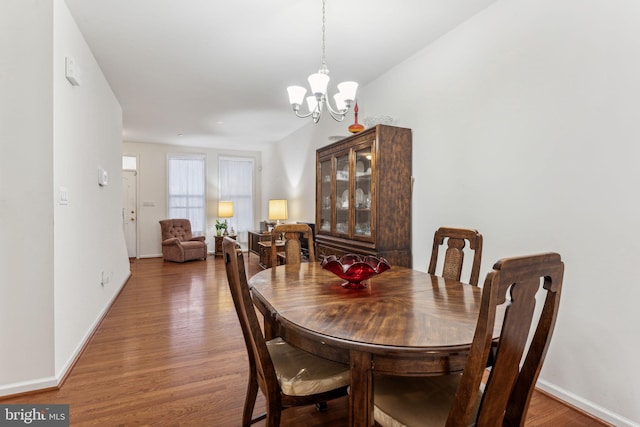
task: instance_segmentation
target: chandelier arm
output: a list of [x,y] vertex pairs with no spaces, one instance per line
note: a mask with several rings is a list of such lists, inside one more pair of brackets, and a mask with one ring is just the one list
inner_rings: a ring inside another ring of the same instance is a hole
[[349,108],[347,108],[344,110],[334,110],[331,106],[328,100],[325,100],[326,105],[331,114],[339,115],[344,117],[349,110]]
[[301,114],[300,115],[299,110],[295,110],[295,113],[297,117],[302,118],[306,118],[312,115],[313,113],[314,112],[310,112],[305,114]]
[[328,109],[329,113],[332,118],[336,121],[341,122],[344,120],[345,117],[346,111],[345,114],[341,113],[335,112],[330,108]]

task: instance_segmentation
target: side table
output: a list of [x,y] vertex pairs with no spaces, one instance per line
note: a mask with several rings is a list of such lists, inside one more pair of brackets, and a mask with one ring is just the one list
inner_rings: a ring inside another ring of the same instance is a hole
[[222,235],[218,236],[219,235],[214,235],[215,244],[214,251],[214,257],[217,256],[223,256],[222,246],[222,242],[224,237],[229,237],[235,240],[237,236],[238,235],[232,235],[230,234],[226,236]]

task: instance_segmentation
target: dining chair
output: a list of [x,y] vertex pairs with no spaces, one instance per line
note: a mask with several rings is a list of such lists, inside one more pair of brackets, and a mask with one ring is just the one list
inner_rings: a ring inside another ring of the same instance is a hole
[[[289,344],[280,337],[267,341],[264,336],[260,327],[248,284],[242,251],[238,243],[227,236],[223,241],[223,253],[228,282],[234,304],[240,323],[247,351],[249,364],[249,378],[242,418],[242,426],[246,427],[265,418],[267,427],[279,427],[282,409],[289,407],[314,404],[318,405],[332,399],[346,395],[350,377],[349,366],[330,361],[301,350]],[[266,401],[266,413],[254,418],[253,413],[258,390],[264,394]]]
[[435,232],[434,236],[431,256],[428,273],[434,274],[438,263],[439,249],[447,239],[447,248],[445,252],[443,268],[441,276],[445,278],[460,281],[463,266],[464,254],[464,249],[468,240],[469,244],[469,249],[474,251],[474,257],[470,275],[469,284],[477,286],[479,278],[480,266],[482,253],[483,237],[476,229],[470,229],[445,227],[441,227]]
[[[310,262],[315,262],[315,256],[313,234],[312,229],[306,224],[283,224],[275,226],[272,230],[271,239],[271,261],[272,265],[278,265],[278,259],[282,259],[287,264],[297,264],[303,261],[302,244],[302,238],[307,240],[308,253],[305,257]],[[284,253],[278,253],[276,242],[284,239]]]
[[[529,403],[551,339],[558,311],[563,277],[564,265],[558,253],[547,253],[536,255],[498,260],[486,278],[483,289],[479,316],[467,361],[462,374],[427,377],[395,377],[379,375],[374,376],[374,414],[376,422],[383,427],[396,426],[443,426],[454,427],[471,425],[493,427],[502,425],[523,426]],[[506,302],[507,306],[503,316],[495,363],[489,374],[486,385],[481,384],[492,341],[498,306]],[[543,287],[544,304],[526,355],[527,342],[533,322],[537,291]]]

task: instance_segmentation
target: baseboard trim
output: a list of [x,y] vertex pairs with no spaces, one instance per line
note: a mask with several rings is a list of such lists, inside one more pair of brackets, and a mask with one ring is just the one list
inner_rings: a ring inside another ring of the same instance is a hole
[[143,259],[148,258],[159,258],[163,256],[161,253],[159,254],[151,254],[141,255],[137,258]]
[[58,387],[62,386],[70,374],[76,364],[86,349],[89,343],[97,331],[111,309],[113,305],[122,292],[132,275],[130,271],[118,290],[105,307],[100,315],[88,332],[78,347],[65,366],[60,371],[57,376],[59,378]]
[[129,273],[118,291],[105,307],[76,350],[69,360],[56,376],[47,377],[31,381],[16,383],[0,387],[0,400],[29,395],[60,389],[86,349],[89,343],[106,317],[113,305],[120,295],[131,277],[131,271]]
[[0,387],[0,400],[34,394],[46,391],[54,390],[59,388],[57,378],[52,376],[53,377],[46,377],[30,381],[20,382],[7,385]]
[[537,390],[543,393],[551,398],[560,402],[566,406],[569,406],[589,417],[604,424],[619,427],[638,427],[638,423],[624,417],[598,405],[586,399],[580,397],[549,382],[539,379],[536,385]]

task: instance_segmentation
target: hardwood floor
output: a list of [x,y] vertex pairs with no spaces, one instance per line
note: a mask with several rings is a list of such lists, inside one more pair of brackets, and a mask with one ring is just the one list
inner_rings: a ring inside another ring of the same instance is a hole
[[[211,256],[206,262],[198,261],[181,264],[165,262],[161,258],[133,260],[131,266],[132,276],[97,330],[60,390],[37,393],[0,400],[0,403],[70,404],[71,426],[239,426],[247,378],[246,350],[228,289],[222,259]],[[533,397],[527,418],[526,426],[600,426],[605,425],[537,391]],[[344,398],[329,403],[329,411],[317,413],[314,406],[284,410],[282,426],[301,426],[312,427],[345,425],[348,401]],[[258,257],[252,254],[248,266],[250,276],[258,270]],[[255,412],[264,412],[264,400],[259,397]]]

